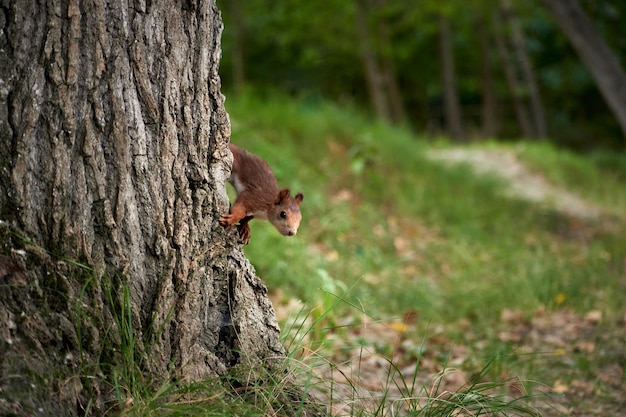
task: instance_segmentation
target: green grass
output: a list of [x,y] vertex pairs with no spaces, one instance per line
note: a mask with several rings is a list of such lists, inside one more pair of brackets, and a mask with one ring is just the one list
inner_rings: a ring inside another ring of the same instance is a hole
[[[505,181],[492,176],[475,174],[467,165],[445,165],[428,159],[427,151],[454,146],[444,140],[417,136],[404,130],[374,122],[352,108],[268,94],[264,95],[229,96],[226,105],[232,121],[232,141],[265,158],[275,170],[279,184],[304,193],[303,220],[296,238],[281,237],[267,222],[253,221],[251,243],[243,249],[280,304],[297,297],[309,309],[324,318],[310,329],[315,347],[324,344],[324,334],[351,315],[358,324],[360,315],[383,320],[399,318],[408,312],[417,315],[416,338],[428,338],[431,333],[443,332],[452,343],[468,344],[470,352],[463,366],[472,372],[488,366],[492,382],[510,373],[551,386],[556,380],[592,376],[583,368],[600,368],[603,355],[576,353],[567,360],[580,365],[565,371],[549,352],[518,352],[516,346],[499,340],[502,311],[517,311],[528,320],[541,312],[574,311],[580,318],[593,309],[603,312],[597,333],[616,333],[615,325],[624,315],[626,240],[626,155],[597,152],[583,156],[540,143],[479,143],[471,146],[514,152],[520,160],[555,186],[563,187],[602,208],[604,215],[600,220],[577,219],[527,201],[504,197]],[[333,352],[332,342],[326,341],[329,352]],[[333,293],[341,302],[333,304]]]
[[[593,308],[603,309],[607,314],[620,312],[620,264],[626,253],[623,216],[617,218],[609,231],[595,225],[587,225],[594,238],[588,241],[569,237],[569,229],[579,227],[572,220],[529,203],[502,197],[503,181],[473,174],[467,166],[443,166],[426,158],[425,153],[429,148],[449,146],[441,142],[434,144],[401,130],[374,123],[350,109],[341,109],[325,103],[312,104],[273,96],[259,97],[230,97],[226,105],[233,122],[232,140],[267,159],[282,185],[304,192],[303,221],[297,238],[287,240],[273,231],[269,225],[254,220],[252,241],[245,251],[269,287],[313,302],[327,277],[353,287],[348,297],[375,316],[400,316],[404,310],[417,310],[428,320],[451,322],[470,316],[486,326],[503,308],[527,310],[555,307],[555,298],[565,296],[564,304],[582,313]],[[610,165],[601,156],[582,157],[544,145],[527,143],[522,146],[489,144],[504,149],[518,149],[522,159],[554,182],[609,208],[617,216],[626,212],[624,158],[613,157]]]
[[[132,339],[132,313],[126,290],[124,286],[120,306],[109,291],[107,297],[117,311],[114,315],[115,327],[108,336],[115,340],[120,353],[120,359],[113,367],[111,384],[116,396],[105,414],[125,416],[222,416],[229,415],[256,417],[271,415],[280,416],[324,415],[326,403],[320,404],[316,396],[327,395],[331,404],[352,403],[351,416],[373,416],[402,415],[420,417],[441,417],[471,414],[477,416],[540,416],[539,412],[527,403],[535,397],[524,392],[513,398],[507,393],[511,386],[516,386],[525,391],[521,382],[516,378],[495,382],[482,381],[497,361],[491,360],[466,384],[454,391],[443,389],[441,382],[449,371],[445,369],[435,377],[429,386],[419,384],[417,377],[420,372],[420,358],[416,360],[412,376],[403,376],[398,364],[389,359],[382,397],[370,398],[361,396],[359,379],[345,374],[323,356],[310,351],[309,337],[325,337],[316,331],[316,326],[326,322],[326,317],[342,300],[335,298],[324,313],[317,315],[300,311],[303,315],[292,323],[292,328],[286,329],[285,340],[289,353],[282,370],[258,374],[262,369],[251,372],[243,367],[232,369],[227,375],[194,383],[165,381],[157,387],[145,379],[146,375],[134,358],[141,358],[145,353],[138,350]],[[325,379],[315,374],[316,368],[330,368],[345,376],[345,384],[352,392],[352,397],[345,399],[334,399],[331,393],[336,386],[331,379]],[[386,396],[395,388],[402,398]],[[302,324],[313,318],[311,328]],[[365,403],[370,404],[368,409],[363,408]],[[310,352],[303,356],[302,351]]]

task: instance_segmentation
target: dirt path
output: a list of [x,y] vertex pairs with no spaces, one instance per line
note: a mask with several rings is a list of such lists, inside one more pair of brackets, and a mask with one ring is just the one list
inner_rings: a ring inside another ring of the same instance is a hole
[[517,157],[513,151],[484,149],[453,148],[428,152],[428,157],[434,160],[449,163],[463,163],[468,164],[478,173],[496,175],[508,181],[510,186],[505,195],[514,198],[521,198],[539,204],[548,206],[569,216],[592,220],[598,218],[603,213],[600,208],[572,193],[549,183],[544,177],[539,174],[530,172]]

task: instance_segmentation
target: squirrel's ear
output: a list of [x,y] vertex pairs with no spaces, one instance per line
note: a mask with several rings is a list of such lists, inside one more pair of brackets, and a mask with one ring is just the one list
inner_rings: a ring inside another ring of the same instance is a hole
[[303,200],[303,195],[302,193],[298,193],[294,198],[294,199],[298,205],[298,206],[301,205],[301,204]]
[[287,188],[280,190],[275,201],[275,204],[278,205],[289,198],[290,194],[290,190]]

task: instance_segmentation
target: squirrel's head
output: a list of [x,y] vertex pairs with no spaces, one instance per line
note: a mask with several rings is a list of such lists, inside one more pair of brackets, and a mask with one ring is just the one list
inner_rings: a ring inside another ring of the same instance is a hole
[[287,236],[292,236],[296,234],[302,217],[300,210],[300,206],[303,200],[303,194],[299,193],[294,197],[290,197],[290,190],[286,188],[279,191],[274,203],[270,208],[268,212],[268,219],[281,234]]

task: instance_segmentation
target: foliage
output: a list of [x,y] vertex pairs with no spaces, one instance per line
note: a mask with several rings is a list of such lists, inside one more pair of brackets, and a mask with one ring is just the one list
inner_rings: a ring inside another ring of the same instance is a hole
[[[276,4],[267,0],[251,0],[244,2],[226,2],[222,5],[225,26],[221,75],[228,89],[236,88],[233,72],[236,38],[241,46],[246,85],[259,89],[268,88],[301,95],[322,96],[341,103],[352,101],[364,107],[368,100],[363,67],[359,55],[360,42],[355,25],[355,1],[328,0],[314,3],[298,0],[290,0]],[[413,3],[396,0],[368,1],[370,27],[387,31],[386,38],[372,36],[378,56],[391,58],[411,125],[417,131],[438,131],[442,115],[442,92],[438,45],[438,14],[446,15],[452,27],[457,81],[465,122],[478,136],[481,123],[480,116],[484,83],[482,55],[488,53],[494,76],[494,87],[499,110],[500,138],[520,136],[513,114],[512,102],[493,40],[495,28],[491,23],[502,2],[494,0],[485,0],[470,3],[456,0],[439,1],[425,0],[417,8]],[[569,44],[537,0],[533,2],[511,1],[526,34],[526,45],[536,72],[543,101],[547,111],[549,129],[552,140],[575,148],[616,147],[623,149],[621,133],[589,74]],[[623,3],[613,0],[581,2],[608,43],[620,57],[626,53],[624,26],[619,24],[626,12]],[[478,28],[486,30],[490,46],[487,52],[481,50]],[[239,16],[242,33],[236,34],[237,20],[234,16]]]

